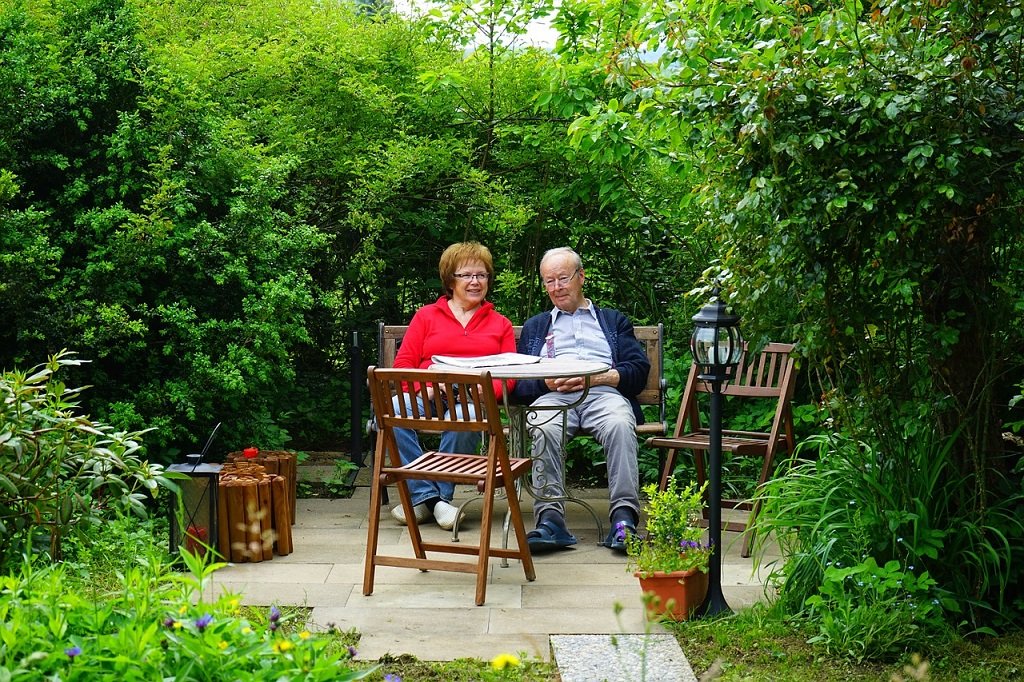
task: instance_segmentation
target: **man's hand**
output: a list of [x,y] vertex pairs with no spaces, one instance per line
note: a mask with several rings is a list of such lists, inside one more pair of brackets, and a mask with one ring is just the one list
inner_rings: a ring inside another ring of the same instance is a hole
[[569,377],[567,378],[546,379],[545,383],[550,390],[565,393],[569,392],[582,391],[585,385],[583,377]]
[[[585,384],[585,379],[582,377],[570,377],[568,378],[546,379],[545,383],[550,390],[564,393],[578,391],[583,391]],[[619,372],[613,368],[601,374],[590,377],[590,384],[592,387],[602,385],[617,386],[619,382]]]

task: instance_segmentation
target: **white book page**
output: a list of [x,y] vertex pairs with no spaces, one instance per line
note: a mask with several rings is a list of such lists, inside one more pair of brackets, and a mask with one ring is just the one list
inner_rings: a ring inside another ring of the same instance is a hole
[[477,368],[501,366],[534,364],[540,361],[540,357],[536,356],[517,353],[501,353],[496,354],[472,357],[460,357],[440,355],[434,355],[431,359],[434,364],[465,368]]

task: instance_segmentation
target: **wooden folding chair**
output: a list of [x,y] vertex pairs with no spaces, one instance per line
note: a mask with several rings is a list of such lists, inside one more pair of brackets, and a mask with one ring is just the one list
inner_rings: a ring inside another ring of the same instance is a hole
[[[378,432],[371,492],[368,536],[363,588],[364,595],[372,594],[376,566],[390,566],[460,572],[476,573],[476,605],[484,604],[490,557],[515,558],[522,562],[526,579],[532,582],[536,577],[515,485],[517,479],[530,471],[531,459],[509,457],[492,381],[488,372],[437,372],[429,370],[390,369],[370,366],[368,370],[369,385]],[[475,485],[484,496],[479,545],[424,542],[415,516],[406,482],[410,478]],[[437,431],[475,431],[484,434],[487,447],[484,455],[458,454],[429,451],[407,465],[402,464],[394,436],[394,428]],[[415,558],[378,554],[380,500],[386,486],[396,485],[404,509]],[[490,547],[495,492],[504,488],[518,549]],[[426,558],[429,552],[477,556],[475,563]],[[442,401],[442,395],[447,396],[447,407]],[[418,397],[426,408],[419,407]]]
[[[794,388],[795,362],[791,356],[794,344],[770,343],[752,359],[744,352],[733,380],[722,387],[723,395],[776,401],[776,406],[770,430],[766,432],[722,430],[722,453],[763,458],[757,486],[763,485],[771,474],[775,455],[781,450],[791,454],[794,447],[793,423],[790,402]],[[699,393],[710,393],[710,386],[698,378],[699,368],[695,363],[691,368],[673,434],[668,437],[656,437],[646,440],[649,446],[668,449],[659,489],[664,490],[675,466],[676,452],[681,449],[689,449],[694,453],[698,484],[702,486],[706,478],[704,452],[709,448],[709,430],[701,422],[697,399]],[[753,531],[748,529],[761,505],[755,500],[722,499],[722,507],[751,511],[747,522],[725,522],[722,528],[732,531],[745,531],[741,556],[749,557]]]

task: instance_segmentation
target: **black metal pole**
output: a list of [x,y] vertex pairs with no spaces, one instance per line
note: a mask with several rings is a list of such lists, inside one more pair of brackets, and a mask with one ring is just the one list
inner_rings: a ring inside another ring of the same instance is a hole
[[366,466],[362,443],[363,424],[362,415],[362,402],[363,386],[365,382],[365,369],[362,365],[361,350],[358,331],[353,331],[352,335],[353,339],[350,359],[351,405],[351,453],[352,461],[360,467]]
[[708,592],[704,602],[697,610],[697,617],[707,617],[732,612],[725,599],[722,589],[722,568],[721,479],[722,405],[721,380],[713,379],[711,383],[709,426],[709,537],[712,548],[709,570],[709,579]]

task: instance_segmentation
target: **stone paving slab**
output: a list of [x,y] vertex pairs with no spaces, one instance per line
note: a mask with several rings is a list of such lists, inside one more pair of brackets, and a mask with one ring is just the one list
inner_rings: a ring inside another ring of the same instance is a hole
[[536,632],[557,633],[641,633],[645,632],[645,617],[638,597],[634,602],[635,608],[624,609],[619,613],[610,605],[591,608],[580,607],[569,610],[544,608],[540,607],[511,609],[501,608],[492,608],[488,631],[492,635],[516,634]]
[[241,604],[252,606],[287,605],[308,607],[326,606],[343,608],[349,603],[352,593],[358,587],[354,585],[333,585],[313,583],[227,582],[220,582],[212,585],[209,594],[203,597],[216,599],[220,594],[228,593],[241,595]]
[[[375,581],[373,595],[363,596],[361,584],[353,592],[348,604],[353,607],[375,609],[444,608],[458,605],[467,608],[484,608],[475,606],[475,575],[461,574],[464,579],[456,584],[426,584],[414,585],[399,583],[382,584]],[[492,585],[487,586],[486,595],[486,608],[522,608],[522,588],[517,585]]]
[[490,609],[483,607],[465,608],[408,608],[384,610],[349,606],[344,608],[326,607],[313,608],[313,627],[322,629],[332,624],[341,629],[356,628],[362,636],[357,647],[359,659],[375,660],[385,655],[409,654],[428,661],[452,660],[469,657],[489,660],[502,653],[522,654],[542,660],[549,660],[548,634],[539,632],[520,632],[497,635],[489,631]]
[[577,609],[586,608],[604,608],[611,612],[616,608],[616,604],[623,606],[640,606],[642,592],[635,577],[631,583],[616,585],[597,583],[573,585],[540,585],[533,583],[523,586],[523,608]]
[[223,582],[293,583],[324,583],[331,570],[332,564],[326,561],[314,563],[283,561],[288,557],[275,557],[273,560],[255,563],[229,564],[229,566],[214,573],[212,579],[214,583]]
[[697,678],[674,637],[668,634],[648,634],[644,635],[552,635],[550,639],[555,661],[558,667],[562,682],[696,682]]

